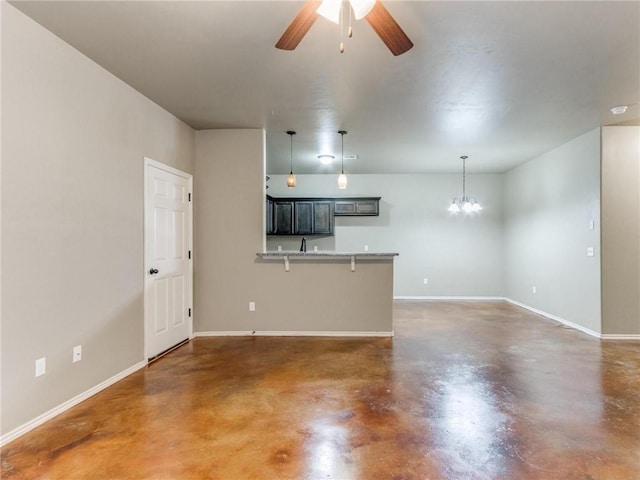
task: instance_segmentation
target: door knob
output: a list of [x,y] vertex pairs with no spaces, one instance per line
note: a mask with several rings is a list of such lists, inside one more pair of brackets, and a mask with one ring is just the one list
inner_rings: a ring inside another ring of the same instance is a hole
[[154,268],[151,268],[149,271],[149,272],[151,275],[159,273],[158,269]]

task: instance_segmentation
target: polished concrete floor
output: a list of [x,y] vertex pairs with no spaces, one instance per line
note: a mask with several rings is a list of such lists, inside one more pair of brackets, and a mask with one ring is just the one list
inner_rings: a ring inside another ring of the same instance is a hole
[[2,454],[2,479],[367,479],[636,480],[640,479],[640,342],[602,341],[502,302],[396,302],[394,309],[396,338],[199,338],[4,447]]

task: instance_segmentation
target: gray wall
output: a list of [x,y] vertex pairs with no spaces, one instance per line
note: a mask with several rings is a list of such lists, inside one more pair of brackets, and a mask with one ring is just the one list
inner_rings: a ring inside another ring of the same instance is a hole
[[264,208],[261,193],[264,189],[264,132],[260,130],[205,130],[196,132],[196,173],[194,179],[194,223],[197,227],[194,232],[195,332],[218,330],[254,330],[248,322],[248,302],[256,301],[260,310],[262,302],[258,301],[258,293],[263,287],[254,273],[256,253],[262,251],[263,240],[256,228],[263,222]]
[[[597,333],[601,333],[600,306],[600,194],[600,129],[596,129],[514,169],[505,175],[504,190],[505,293],[508,298],[571,322]],[[594,247],[594,257],[587,257],[587,247]],[[594,229],[590,229],[590,221],[594,221]],[[538,293],[531,293],[534,285]]]
[[640,127],[633,126],[623,127],[603,127],[602,132],[602,309],[603,323],[602,330],[604,334],[640,334]]
[[[264,134],[262,130],[210,130],[196,132],[197,147],[194,198],[195,225],[195,331],[199,333],[229,332],[390,332],[392,328],[392,293],[393,263],[389,261],[370,262],[358,261],[355,273],[350,271],[350,265],[344,260],[333,262],[291,260],[291,272],[285,272],[282,261],[260,261],[255,254],[263,251],[265,194],[264,151]],[[256,311],[249,312],[248,302],[256,302]]]
[[[2,277],[2,434],[7,432],[95,386],[143,360],[143,156],[147,156],[189,172],[193,172],[195,140],[194,131],[6,3],[2,2]],[[34,379],[34,361],[42,356],[47,358],[47,374]],[[72,364],[72,347],[83,345],[83,360]]]
[[[288,190],[283,175],[270,175],[268,194],[275,196],[382,196],[380,217],[336,217],[335,237],[308,238],[308,248],[318,244],[319,250],[362,251],[367,244],[370,251],[400,253],[395,262],[394,295],[402,297],[429,296],[503,296],[502,237],[502,175],[467,175],[467,191],[481,202],[484,208],[480,215],[452,215],[447,210],[453,196],[461,195],[462,174],[398,174],[394,175],[348,175],[349,187],[343,191],[337,188],[336,175],[297,175],[297,187]],[[275,251],[280,244],[284,249],[298,249],[301,237],[269,236],[267,249]]]

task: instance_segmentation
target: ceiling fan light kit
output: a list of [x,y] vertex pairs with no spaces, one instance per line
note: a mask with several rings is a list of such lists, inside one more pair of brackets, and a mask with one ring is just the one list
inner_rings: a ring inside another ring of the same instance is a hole
[[291,147],[290,156],[290,172],[287,176],[286,181],[288,188],[294,188],[296,185],[296,178],[292,170],[293,147],[293,136],[297,133],[291,130],[286,132],[290,137],[290,149]]
[[[401,55],[413,47],[413,43],[411,41],[380,0],[349,0],[349,4],[353,11],[356,19],[364,18],[370,25],[394,56]],[[308,0],[293,20],[276,44],[276,48],[284,50],[294,50],[309,30],[319,15],[329,19],[333,22],[339,24],[343,0]],[[342,43],[340,50],[344,51]]]
[[472,197],[467,196],[466,191],[466,162],[467,156],[461,156],[463,163],[463,192],[462,197],[454,197],[451,204],[448,209],[448,211],[455,214],[456,213],[463,212],[467,214],[476,213],[483,209],[481,205]]
[[342,0],[323,0],[319,7],[317,8],[316,13],[322,16],[335,24],[339,24],[342,2]]
[[[340,13],[343,2],[342,0],[322,0],[321,4],[316,11],[320,15],[326,18],[334,23],[339,24],[340,20]],[[349,0],[349,4],[353,10],[356,20],[359,20],[365,17],[373,8],[377,0]]]

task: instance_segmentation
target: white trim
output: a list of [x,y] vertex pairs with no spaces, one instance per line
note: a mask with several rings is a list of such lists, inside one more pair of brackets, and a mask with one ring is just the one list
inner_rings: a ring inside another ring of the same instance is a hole
[[604,340],[631,340],[640,341],[640,334],[602,334],[601,333],[600,338]]
[[4,446],[14,440],[80,403],[144,367],[148,365],[146,360],[138,363],[82,393],[44,413],[24,424],[5,434],[0,437],[0,446]]
[[175,168],[157,161],[145,156],[144,159],[144,164],[145,166],[149,165],[164,171],[181,177],[188,180],[192,179],[192,175],[188,173]]
[[594,337],[598,338],[602,338],[600,333],[588,328],[557,316],[543,311],[511,299],[505,297],[505,301],[525,309],[553,320],[573,328]]
[[268,336],[281,337],[285,336],[310,337],[394,337],[394,331],[385,332],[363,331],[206,331],[204,332],[196,332],[195,337],[214,337],[237,336]]
[[502,301],[507,300],[503,297],[489,296],[393,296],[394,300],[454,300],[465,301],[469,300],[476,301]]

